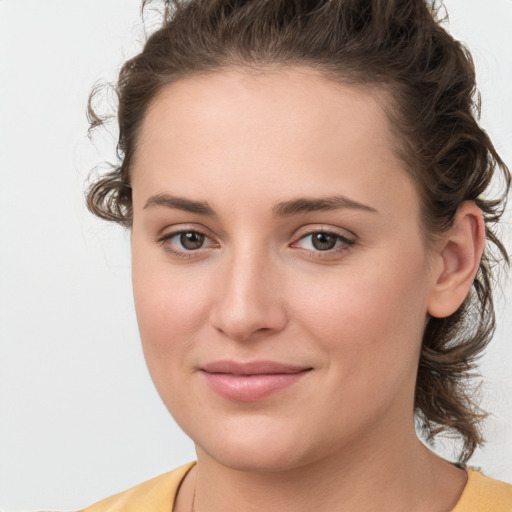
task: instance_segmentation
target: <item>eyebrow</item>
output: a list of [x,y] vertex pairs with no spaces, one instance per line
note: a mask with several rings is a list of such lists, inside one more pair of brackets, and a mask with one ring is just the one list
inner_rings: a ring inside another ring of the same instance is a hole
[[[274,217],[284,217],[311,212],[320,211],[325,211],[341,209],[352,209],[378,213],[376,209],[372,207],[346,197],[341,195],[335,195],[322,198],[299,198],[278,203],[273,206],[272,211]],[[164,194],[157,194],[150,197],[145,203],[144,208],[161,207],[176,209],[209,217],[216,217],[216,213],[207,201],[200,201]]]
[[277,217],[285,217],[293,215],[317,211],[325,211],[341,209],[353,209],[371,212],[378,213],[376,209],[372,207],[346,197],[342,195],[335,195],[324,198],[300,198],[288,201],[278,203],[273,208],[273,215]]
[[166,194],[157,194],[149,198],[144,205],[144,209],[155,207],[163,207],[175,209],[210,217],[215,217],[216,215],[212,207],[206,201],[198,201]]

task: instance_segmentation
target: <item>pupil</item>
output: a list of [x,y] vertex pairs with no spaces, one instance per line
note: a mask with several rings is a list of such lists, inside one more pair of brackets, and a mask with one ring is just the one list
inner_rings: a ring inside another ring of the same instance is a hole
[[318,250],[328,250],[334,248],[338,237],[327,233],[315,233],[312,238],[312,243],[314,247]]
[[190,250],[194,250],[198,249],[203,245],[204,239],[204,235],[196,232],[188,232],[180,234],[180,242],[184,248]]

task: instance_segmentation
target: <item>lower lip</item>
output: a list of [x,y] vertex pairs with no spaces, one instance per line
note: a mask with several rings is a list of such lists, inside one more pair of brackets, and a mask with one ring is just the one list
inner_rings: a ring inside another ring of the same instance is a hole
[[265,398],[296,383],[310,371],[308,370],[293,373],[271,374],[243,375],[237,375],[222,373],[214,373],[202,372],[206,379],[207,383],[212,390],[223,397],[234,401],[249,402]]

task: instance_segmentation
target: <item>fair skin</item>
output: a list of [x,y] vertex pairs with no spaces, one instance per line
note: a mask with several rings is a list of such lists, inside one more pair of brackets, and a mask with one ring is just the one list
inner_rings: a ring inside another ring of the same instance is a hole
[[195,512],[294,511],[450,511],[466,485],[466,474],[427,450],[415,435],[413,414],[414,388],[422,334],[429,314],[444,317],[456,310],[469,290],[484,244],[482,213],[471,203],[462,204],[453,227],[427,251],[420,221],[417,193],[394,149],[395,143],[378,96],[363,88],[334,83],[305,68],[288,68],[256,74],[237,69],[183,79],[161,91],[149,108],[142,125],[132,170],[133,206],[132,248],[134,297],[145,356],[155,385],[168,409],[196,445],[198,464],[187,476],[179,492],[175,512],[190,512],[195,488]]

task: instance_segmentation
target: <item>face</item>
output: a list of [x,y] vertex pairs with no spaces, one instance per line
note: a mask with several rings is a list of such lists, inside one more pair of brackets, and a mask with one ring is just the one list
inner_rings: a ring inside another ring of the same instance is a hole
[[421,231],[416,190],[395,153],[388,122],[377,97],[365,89],[332,82],[307,69],[291,68],[255,75],[235,70],[184,79],[162,91],[151,105],[144,120],[133,167],[133,219],[132,244],[134,297],[144,352],[151,375],[166,406],[197,447],[199,455],[233,468],[282,470],[341,454],[350,447],[412,428],[414,384],[431,283]]

